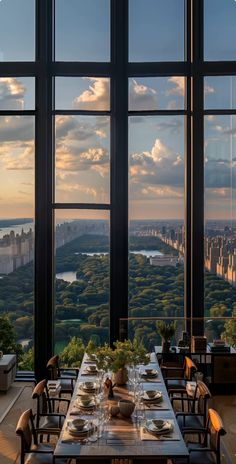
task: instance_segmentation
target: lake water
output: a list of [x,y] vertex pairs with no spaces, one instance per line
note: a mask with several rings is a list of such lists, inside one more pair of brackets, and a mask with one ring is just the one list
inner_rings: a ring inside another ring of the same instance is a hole
[[[76,272],[68,271],[60,273],[58,273],[56,274],[56,278],[59,279],[61,279],[67,282],[69,282],[71,283],[77,280],[76,277]],[[155,256],[163,256],[163,253],[162,253],[157,250],[141,250],[139,251],[132,251],[133,254],[140,254],[147,257],[148,258]],[[105,255],[108,253],[94,253],[90,252],[86,253],[84,252],[80,254],[85,254],[89,256],[100,255]],[[80,253],[76,253],[74,254],[78,254]]]

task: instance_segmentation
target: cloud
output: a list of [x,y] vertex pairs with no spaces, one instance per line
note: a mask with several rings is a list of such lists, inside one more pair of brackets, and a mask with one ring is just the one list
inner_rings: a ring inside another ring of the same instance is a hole
[[15,141],[19,142],[30,141],[34,136],[34,117],[30,116],[6,116],[0,118],[0,142],[4,142]]
[[16,78],[8,77],[0,78],[0,109],[10,110],[11,109],[24,109],[24,100],[26,89],[24,85]]
[[110,80],[107,78],[88,78],[83,78],[88,80],[92,83],[89,87],[89,89],[84,91],[81,95],[77,96],[73,101],[73,106],[76,110],[76,108],[90,110],[88,109],[97,110],[110,110],[110,100],[109,102],[110,94]]
[[135,79],[131,79],[130,81],[129,94],[129,104],[130,110],[156,110],[158,107],[157,94],[156,90],[153,89],[143,84],[139,84]]
[[185,78],[182,76],[173,76],[168,79],[168,82],[175,85],[174,86],[174,87],[166,91],[166,95],[169,96],[174,95],[181,96],[181,97],[185,96]]
[[174,189],[169,186],[160,187],[156,186],[149,186],[141,189],[141,193],[145,196],[148,196],[150,200],[151,199],[159,198],[164,199],[179,198],[183,198],[183,191],[177,190],[179,189]]
[[20,142],[22,141],[11,143],[3,144],[0,147],[0,162],[3,169],[8,170],[32,170],[34,167],[34,142],[33,140],[24,144]]
[[56,170],[63,171],[79,171],[88,170],[95,167],[95,166],[102,165],[109,163],[109,155],[107,150],[103,148],[99,148],[95,147],[94,148],[90,148],[86,151],[83,151],[75,153],[71,152],[68,147],[62,147],[57,150],[56,155]]
[[97,192],[95,188],[89,187],[83,185],[78,183],[74,184],[64,183],[65,184],[60,183],[59,188],[59,189],[61,192],[65,192],[68,194],[76,192],[79,193],[83,193],[87,195],[91,196],[95,198],[97,197]]
[[156,139],[153,146],[150,151],[146,151],[139,153],[134,153],[130,155],[130,178],[131,184],[140,184],[143,188],[147,186],[145,185],[159,187],[165,185],[179,187],[184,187],[184,163],[183,156],[174,152],[159,139]]
[[215,93],[215,91],[214,87],[205,84],[204,87],[204,93],[207,94]]

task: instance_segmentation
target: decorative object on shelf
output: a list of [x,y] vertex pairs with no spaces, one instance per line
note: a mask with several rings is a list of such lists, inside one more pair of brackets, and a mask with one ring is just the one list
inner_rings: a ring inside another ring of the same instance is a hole
[[169,323],[162,320],[157,322],[157,328],[162,338],[162,350],[164,353],[168,353],[170,349],[170,343],[171,339],[175,333],[176,331],[176,321],[169,322]]
[[105,372],[111,371],[113,374],[113,382],[118,385],[122,385],[127,382],[128,378],[127,366],[132,365],[143,364],[147,364],[150,358],[143,344],[139,342],[136,339],[132,342],[131,340],[119,341],[114,342],[114,350],[106,344],[100,347],[94,348],[94,353],[96,356],[96,364],[99,369]]
[[188,352],[190,349],[191,339],[188,333],[189,332],[183,331],[182,334],[182,339],[180,339],[178,343],[178,347],[180,350],[180,352]]

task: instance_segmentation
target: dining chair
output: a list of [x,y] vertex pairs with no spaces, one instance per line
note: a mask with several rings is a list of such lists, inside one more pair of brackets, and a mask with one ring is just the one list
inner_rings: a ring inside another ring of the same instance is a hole
[[[182,431],[189,428],[193,429],[201,427],[206,427],[207,417],[209,406],[209,401],[211,397],[211,393],[205,383],[201,381],[197,381],[197,382],[193,398],[186,397],[181,400],[184,404],[184,410],[176,413],[176,418],[179,426]],[[176,397],[172,397],[171,401],[173,406],[179,399]],[[186,403],[189,407],[189,403],[191,408],[185,407]]]
[[[47,381],[48,380],[44,379],[37,384],[34,389],[32,393],[32,399],[36,399],[37,406],[36,407],[36,426],[38,429],[43,428],[44,430],[48,430],[49,435],[60,432],[64,422],[66,415],[65,415],[69,406],[70,400],[65,398],[57,397],[50,397],[48,392],[47,385]],[[64,409],[63,413],[59,412],[61,405]]]
[[64,394],[68,394],[72,395],[74,388],[75,382],[78,376],[79,370],[78,368],[60,368],[59,363],[59,357],[60,356],[56,355],[49,359],[49,360],[46,367],[48,380],[59,380],[60,384],[60,391],[59,395]]
[[[177,394],[181,400],[185,397],[183,396],[188,396],[186,388],[187,382],[192,380],[194,374],[197,370],[197,367],[190,357],[185,356],[184,363],[182,367],[174,366],[169,366],[161,365],[161,369],[167,390],[168,394],[169,394],[170,398]],[[182,400],[182,410],[184,410],[184,404]]]
[[[189,464],[221,464],[221,446],[220,448],[221,437],[226,434],[221,418],[216,410],[209,408],[208,414],[206,428],[192,429],[194,430],[189,429],[183,432],[184,437],[186,438],[188,434],[197,435],[198,442],[188,442],[187,444],[189,452]],[[184,462],[181,458],[177,458],[172,461],[176,464],[184,464]]]
[[[22,413],[18,421],[16,428],[16,434],[20,437],[21,441],[20,460],[20,464],[53,464],[53,454],[54,448],[52,444],[46,443],[39,443],[38,438],[38,433],[42,434],[42,428],[39,432],[36,427],[35,429],[33,418],[33,414],[31,408]],[[60,459],[55,462],[58,464],[69,464],[70,460],[66,459]],[[48,430],[44,433],[48,434]]]

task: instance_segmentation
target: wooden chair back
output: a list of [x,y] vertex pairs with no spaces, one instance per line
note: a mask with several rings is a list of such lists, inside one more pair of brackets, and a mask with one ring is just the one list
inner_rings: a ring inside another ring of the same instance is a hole
[[221,436],[225,435],[226,434],[221,417],[219,415],[215,410],[210,408],[208,412],[207,425],[210,434],[209,441],[209,445],[212,451],[215,453],[216,457],[216,464],[220,464],[221,462],[220,447],[220,442]]
[[25,453],[29,452],[31,448],[32,440],[34,445],[38,445],[37,437],[34,425],[33,418],[33,414],[31,409],[27,409],[29,410],[24,411],[20,417],[17,424],[16,429],[16,434],[20,436],[21,442],[20,463],[24,464],[25,458]]

